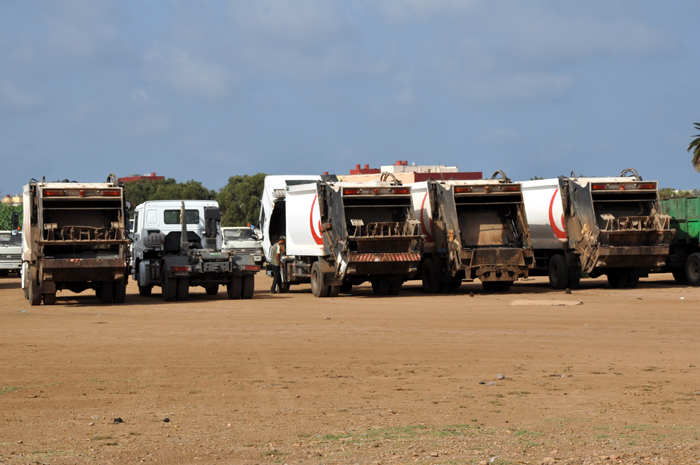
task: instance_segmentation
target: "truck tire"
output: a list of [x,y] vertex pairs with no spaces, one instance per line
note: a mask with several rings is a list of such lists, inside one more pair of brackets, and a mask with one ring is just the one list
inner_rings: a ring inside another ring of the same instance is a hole
[[339,293],[340,295],[341,286],[337,285],[339,286],[333,285],[335,286],[330,286],[328,297],[338,297]]
[[254,294],[254,275],[244,275],[242,278],[242,296],[240,296],[244,299],[251,299]]
[[500,284],[498,292],[508,292],[510,289],[513,283],[513,281],[501,281]]
[[340,287],[340,293],[346,294],[350,294],[353,286],[352,283],[348,282],[343,282],[341,286]]
[[175,301],[177,297],[177,278],[170,278],[164,277],[162,281],[162,294],[163,300],[167,302],[171,301]]
[[373,293],[376,295],[383,296],[389,295],[391,288],[391,282],[384,277],[382,276],[371,281]]
[[184,301],[188,300],[189,292],[189,278],[185,277],[177,278],[177,286],[176,297],[178,301]]
[[440,290],[440,284],[438,280],[435,268],[435,264],[431,258],[427,258],[423,263],[421,270],[422,285],[424,292],[431,293],[438,293]]
[[56,300],[56,294],[54,293],[45,293],[47,294],[43,294],[43,301],[44,305],[54,305]]
[[99,297],[100,303],[104,304],[108,304],[113,302],[113,291],[114,287],[112,281],[103,281],[99,293]]
[[687,283],[693,286],[697,286],[700,285],[700,253],[693,253],[687,258],[685,266],[685,272]]
[[640,277],[635,273],[635,269],[629,269],[628,271],[628,275],[626,287],[629,288],[636,288],[638,285]]
[[498,293],[500,290],[500,282],[496,281],[482,281],[482,285],[485,292],[490,294],[494,293]]
[[229,299],[240,299],[242,292],[242,276],[232,276],[230,283],[227,284],[227,294]]
[[570,274],[568,264],[567,266],[565,255],[557,254],[550,258],[549,265],[549,276],[550,286],[554,289],[565,289],[569,286]]
[[685,269],[673,269],[672,272],[673,277],[676,282],[680,284],[684,284],[687,283],[687,275],[686,277]]
[[3,270],[0,270],[0,277],[5,277],[9,276],[9,270],[5,269],[1,269]]
[[29,281],[29,288],[28,292],[30,305],[33,306],[40,305],[42,300],[42,295],[38,286],[34,282],[30,274]]
[[629,270],[625,269],[615,269],[607,273],[607,277],[610,287],[615,289],[624,288],[628,287],[628,282],[630,275]]
[[139,291],[139,295],[145,297],[151,296],[152,292],[152,285],[148,285],[144,286],[138,286]]
[[127,284],[122,281],[118,281],[113,283],[113,302],[119,304],[124,303],[126,298],[126,292]]
[[284,283],[282,283],[280,287],[280,292],[283,293],[288,293],[290,289],[290,283],[286,282]]
[[324,283],[324,276],[322,272],[320,262],[317,261],[313,263],[311,271],[311,286],[312,292],[315,297],[328,297],[330,289],[330,287]]
[[218,293],[218,288],[219,288],[218,284],[214,285],[209,285],[205,287],[206,294],[210,296],[217,295]]

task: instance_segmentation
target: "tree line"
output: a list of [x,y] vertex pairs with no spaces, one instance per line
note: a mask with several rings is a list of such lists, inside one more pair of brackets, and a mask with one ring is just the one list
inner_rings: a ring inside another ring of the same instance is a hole
[[172,178],[154,181],[146,180],[133,181],[125,184],[125,190],[126,200],[134,207],[148,200],[216,200],[219,204],[222,216],[222,226],[244,226],[257,223],[259,216],[265,173],[259,173],[254,175],[239,175],[230,177],[226,185],[217,191],[206,188],[201,182],[193,180],[185,182],[178,182]]

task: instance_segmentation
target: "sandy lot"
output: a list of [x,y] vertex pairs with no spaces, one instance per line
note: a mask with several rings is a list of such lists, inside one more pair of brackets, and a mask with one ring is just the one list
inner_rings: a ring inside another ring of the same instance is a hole
[[203,289],[193,289],[188,302],[163,303],[159,295],[143,299],[131,283],[125,305],[100,305],[94,295],[60,292],[56,306],[29,307],[16,278],[0,278],[0,463],[36,464],[47,463],[473,463],[477,464],[552,463],[700,463],[700,289],[676,285],[668,274],[642,280],[638,289],[611,290],[603,279],[585,281],[573,294],[550,290],[543,277],[516,284],[508,294],[483,295],[479,283],[466,284],[453,293],[427,297],[410,281],[398,297],[374,297],[368,285],[353,290],[352,296],[315,300],[307,285],[282,295],[269,295],[270,278],[258,274],[255,298],[247,301],[228,301],[223,290],[215,297],[206,296]]

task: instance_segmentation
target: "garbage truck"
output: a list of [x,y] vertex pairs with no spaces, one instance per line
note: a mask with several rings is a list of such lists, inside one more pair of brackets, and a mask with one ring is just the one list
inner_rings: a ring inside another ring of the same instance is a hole
[[[293,284],[310,282],[313,295],[317,297],[336,297],[340,292],[349,293],[354,285],[369,281],[376,295],[397,295],[404,281],[416,277],[424,239],[419,230],[419,221],[415,219],[411,202],[411,188],[403,186],[390,174],[379,181],[363,183],[338,182],[332,179],[296,183],[286,186],[284,194],[285,208],[284,230],[278,229],[274,237],[286,236],[286,253],[281,262],[283,288]],[[267,241],[274,240],[272,231],[267,227]],[[263,225],[272,224],[271,219],[264,218]]]
[[647,277],[650,270],[657,270],[664,265],[674,232],[670,227],[670,217],[662,212],[656,181],[644,181],[634,169],[625,169],[618,177],[585,177],[572,175],[556,178],[521,182],[536,266],[532,273],[549,276],[550,286],[555,289],[573,288],[579,285],[581,278],[606,275],[610,286],[614,288],[636,287],[640,277]]
[[676,232],[670,247],[670,253],[662,271],[672,273],[675,280],[679,283],[685,283],[695,286],[700,286],[700,196],[684,196],[665,199],[660,200],[663,212],[671,217],[670,224]]
[[190,287],[200,286],[204,288],[207,295],[217,295],[220,285],[226,286],[228,299],[249,299],[253,297],[255,275],[260,269],[251,255],[221,250],[222,236],[220,223],[221,215],[218,203],[212,200],[164,200],[146,202],[137,206],[134,211],[133,255],[132,278],[138,283],[139,295],[150,296],[155,285],[161,287],[163,301],[188,300]]
[[129,241],[126,228],[127,210],[123,183],[118,182],[114,174],[110,174],[105,183],[93,183],[32,181],[23,188],[22,287],[30,305],[53,305],[56,300],[56,292],[65,289],[78,293],[90,289],[95,289],[101,303],[121,303],[125,302],[127,281],[129,272]]
[[424,291],[434,293],[459,287],[464,280],[480,279],[485,292],[504,292],[509,290],[513,282],[520,278],[527,278],[530,268],[534,268],[534,259],[520,185],[507,178],[500,170],[490,180],[458,181],[429,180],[411,185],[413,208],[426,238],[419,273]]

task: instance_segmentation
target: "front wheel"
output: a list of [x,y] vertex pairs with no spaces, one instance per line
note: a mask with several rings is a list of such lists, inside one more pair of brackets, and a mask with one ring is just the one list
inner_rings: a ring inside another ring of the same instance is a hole
[[687,258],[685,266],[685,272],[687,283],[693,286],[697,286],[700,285],[700,253],[693,253]]

